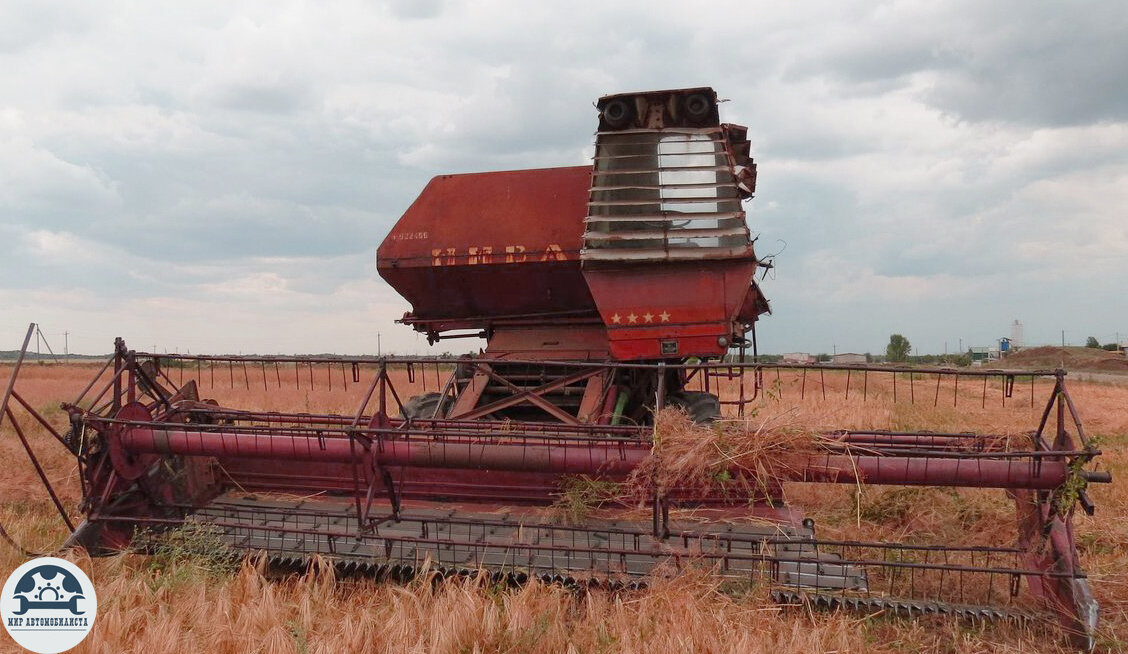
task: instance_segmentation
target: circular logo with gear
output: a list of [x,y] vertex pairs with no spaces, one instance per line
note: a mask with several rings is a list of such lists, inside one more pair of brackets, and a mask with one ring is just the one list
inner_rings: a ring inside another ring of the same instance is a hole
[[0,616],[8,633],[20,646],[40,654],[53,654],[71,649],[84,639],[92,628],[97,609],[96,593],[90,580],[82,570],[69,561],[51,557],[42,557],[24,563],[9,576],[0,593]]

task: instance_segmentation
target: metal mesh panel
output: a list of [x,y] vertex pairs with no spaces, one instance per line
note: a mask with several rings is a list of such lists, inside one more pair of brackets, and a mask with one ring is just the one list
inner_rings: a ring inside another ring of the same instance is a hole
[[723,134],[719,128],[601,133],[598,138],[593,179],[586,225],[584,258],[590,260],[703,258],[744,254],[751,243]]

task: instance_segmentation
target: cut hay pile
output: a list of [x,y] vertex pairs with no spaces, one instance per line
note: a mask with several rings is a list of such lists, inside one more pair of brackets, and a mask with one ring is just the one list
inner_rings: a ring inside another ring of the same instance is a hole
[[813,453],[832,440],[811,428],[777,420],[722,420],[706,425],[695,424],[683,410],[668,408],[659,412],[655,418],[654,441],[651,455],[631,473],[626,485],[633,495],[643,497],[675,491],[708,494],[719,491],[746,494],[750,497],[767,494],[787,477],[790,463],[797,455]]

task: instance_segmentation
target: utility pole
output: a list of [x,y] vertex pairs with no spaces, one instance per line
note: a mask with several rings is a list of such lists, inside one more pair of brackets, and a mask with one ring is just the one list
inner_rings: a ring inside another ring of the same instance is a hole
[[377,335],[378,355],[379,356],[377,357],[382,356],[381,343],[381,335],[378,331]]

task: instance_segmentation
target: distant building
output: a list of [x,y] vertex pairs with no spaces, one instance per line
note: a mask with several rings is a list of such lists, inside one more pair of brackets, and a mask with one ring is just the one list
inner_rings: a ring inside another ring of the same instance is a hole
[[807,353],[792,352],[788,353],[783,353],[781,361],[786,364],[808,364],[816,362],[816,357]]
[[841,353],[833,356],[832,363],[839,364],[866,364],[866,357],[864,354],[850,353]]
[[999,348],[989,347],[970,347],[969,350],[972,362],[992,361],[1000,358],[1000,352]]

